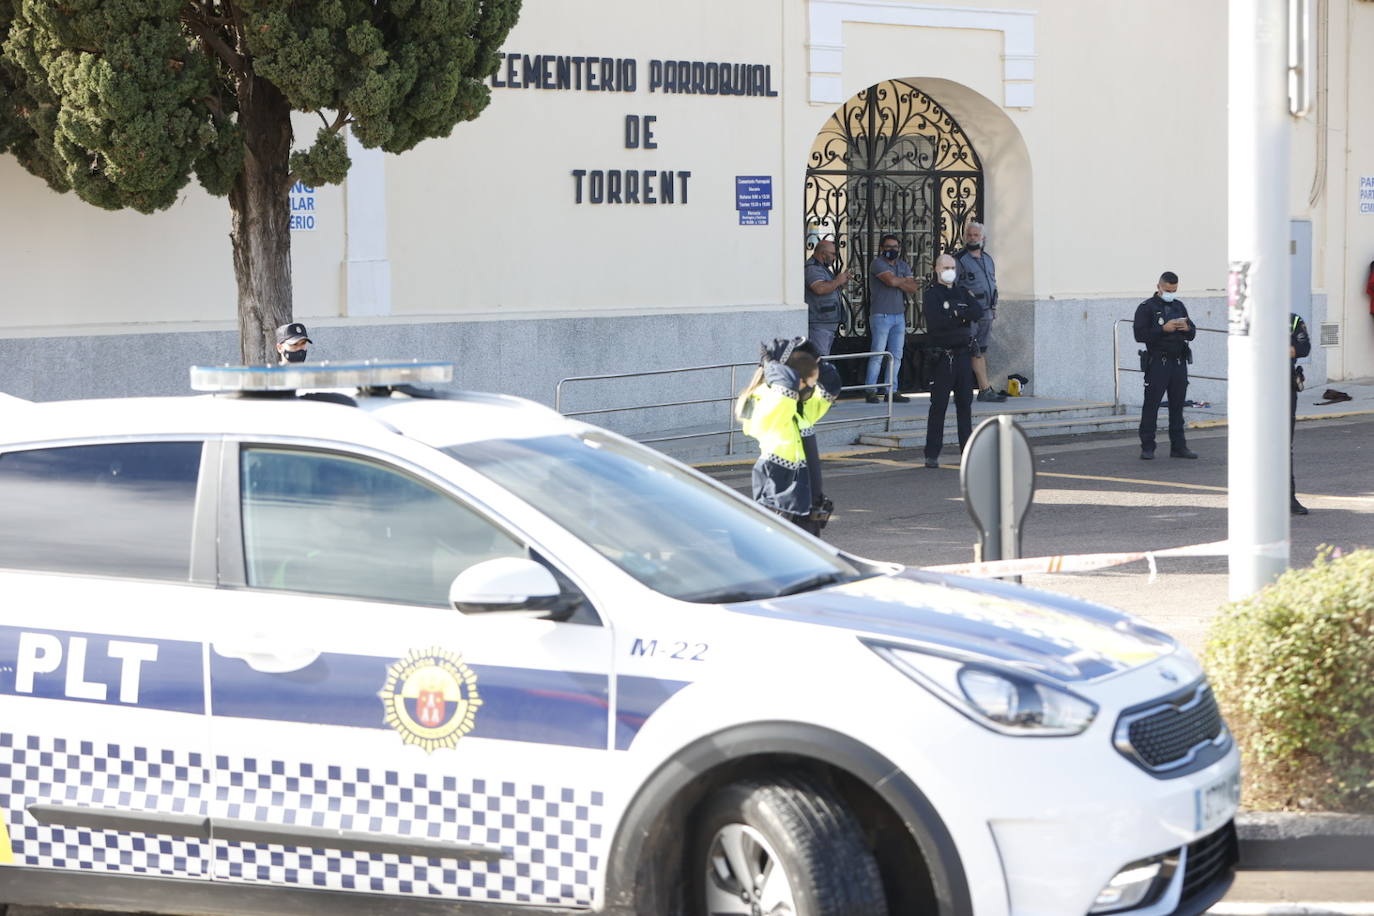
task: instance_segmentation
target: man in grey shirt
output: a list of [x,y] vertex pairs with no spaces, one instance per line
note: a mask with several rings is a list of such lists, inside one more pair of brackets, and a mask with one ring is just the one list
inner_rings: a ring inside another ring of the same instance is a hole
[[[870,265],[869,300],[869,324],[871,335],[870,351],[886,350],[892,357],[890,364],[893,401],[905,404],[909,399],[898,392],[897,385],[906,331],[906,310],[905,293],[916,294],[921,290],[909,264],[900,258],[901,243],[895,235],[888,234],[882,237],[879,254]],[[883,400],[875,389],[883,360],[879,355],[868,359],[865,384],[869,389],[866,399],[870,404]]]
[[984,247],[986,239],[983,224],[970,220],[964,228],[964,247],[955,253],[958,275],[958,284],[968,290],[983,308],[983,313],[972,333],[972,365],[979,390],[977,401],[1004,401],[1007,397],[996,392],[989,382],[986,364],[986,353],[990,343],[991,324],[995,320],[998,295],[995,263]]
[[825,239],[817,243],[813,254],[805,263],[805,300],[808,307],[808,337],[818,350],[821,356],[828,356],[831,351],[840,316],[840,291],[849,281],[851,274],[848,270],[832,275],[831,268],[836,258],[836,245],[833,240]]

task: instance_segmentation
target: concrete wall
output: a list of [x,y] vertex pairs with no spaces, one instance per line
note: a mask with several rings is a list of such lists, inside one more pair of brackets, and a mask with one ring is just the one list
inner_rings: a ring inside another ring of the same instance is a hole
[[1329,168],[1325,201],[1333,214],[1326,274],[1333,315],[1342,325],[1342,346],[1331,354],[1335,363],[1332,374],[1339,379],[1374,374],[1374,318],[1370,313],[1370,298],[1365,291],[1374,252],[1374,144],[1374,126],[1367,114],[1374,108],[1374,61],[1366,51],[1374,39],[1374,4],[1349,0],[1331,3],[1333,42],[1329,65],[1337,73],[1343,73],[1346,92],[1332,99],[1328,111],[1331,150],[1334,168]]
[[[55,194],[44,182],[23,170],[12,156],[0,155],[0,334],[22,334],[35,328],[58,334],[100,328],[138,333],[137,324],[163,322],[233,322],[236,312],[236,289],[233,272],[228,198],[210,196],[192,179],[171,208],[148,216],[131,210],[109,211],[93,207],[71,194]],[[301,318],[339,315],[342,296],[339,260],[344,238],[343,189],[323,186],[315,193],[319,229],[291,234],[295,312]],[[318,126],[302,115],[293,120],[297,138],[313,138]]]
[[[506,51],[634,58],[640,85],[634,93],[496,88],[483,116],[404,155],[361,159],[344,187],[317,189],[317,231],[293,233],[297,316],[336,333],[322,348],[358,346],[357,355],[420,355],[438,328],[477,328],[437,339],[453,353],[475,338],[484,349],[467,363],[478,386],[541,394],[553,377],[722,360],[721,341],[741,341],[744,355],[800,312],[804,250],[803,192],[807,155],[822,125],[845,99],[882,79],[911,79],[956,117],[984,160],[990,250],[999,263],[1003,301],[989,367],[997,380],[1021,370],[1040,394],[1109,393],[1111,371],[1095,357],[1109,345],[1111,319],[1128,316],[1164,268],[1178,271],[1189,304],[1219,301],[1226,273],[1226,5],[1175,0],[1123,5],[1090,0],[1012,0],[995,10],[961,0],[942,5],[842,0],[713,0],[686,6],[666,0],[600,0],[595,6],[528,0]],[[13,360],[0,370],[1,385],[19,393],[77,393],[78,375],[52,376],[54,360],[108,354],[81,393],[169,387],[188,353],[217,353],[235,318],[227,204],[190,185],[172,210],[151,216],[106,212],[52,191],[0,156],[0,339]],[[1374,61],[1357,52],[1374,33],[1374,3],[1322,0],[1327,13],[1326,106],[1295,123],[1291,216],[1314,221],[1313,282],[1327,320],[1342,325],[1342,346],[1320,355],[1333,378],[1374,374],[1374,328],[1362,289],[1374,249],[1374,215],[1358,212],[1359,178],[1374,174],[1374,128],[1358,116],[1374,102]],[[768,64],[777,97],[671,95],[648,91],[651,58]],[[687,205],[576,204],[572,171],[576,169],[691,170]],[[771,175],[775,196],[768,226],[739,226],[734,201],[736,175]],[[626,116],[656,116],[654,150],[626,148]],[[304,143],[316,126],[304,116],[296,127]],[[822,19],[836,24],[826,41],[815,40]],[[130,334],[127,344],[92,340]],[[501,368],[524,357],[520,372]]]
[[[730,313],[685,313],[639,317],[417,322],[406,320],[311,322],[311,362],[396,357],[451,361],[455,364],[455,387],[510,393],[552,405],[556,385],[564,377],[755,361],[760,340],[805,333],[805,314],[803,308],[741,309]],[[237,362],[237,334],[229,329],[0,338],[0,391],[31,400],[190,394],[188,367]],[[730,376],[728,370],[609,382],[569,384],[565,395],[564,410],[731,397]],[[627,433],[724,423],[728,407],[721,405],[587,416],[587,421]],[[747,370],[736,375],[739,388],[748,380]]]
[[[649,63],[654,57],[770,65],[774,88],[781,91],[786,59],[778,23],[788,0],[729,4],[729,28],[720,28],[718,4],[685,5],[658,0],[598,0],[593,25],[584,4],[529,3],[504,46],[511,53],[589,54],[636,59],[638,87],[634,93],[493,87],[491,105],[478,121],[458,126],[450,138],[426,142],[403,157],[388,157],[386,175],[395,314],[540,314],[591,311],[635,314],[782,303],[798,285],[784,276],[782,254],[792,225],[781,206],[791,195],[781,181],[780,119],[785,98],[651,93]],[[673,204],[599,204],[575,202],[575,170],[691,171],[683,204],[680,184]],[[736,175],[775,175],[775,206],[769,226],[739,226],[735,202]],[[652,114],[656,149],[626,149],[626,118]]]

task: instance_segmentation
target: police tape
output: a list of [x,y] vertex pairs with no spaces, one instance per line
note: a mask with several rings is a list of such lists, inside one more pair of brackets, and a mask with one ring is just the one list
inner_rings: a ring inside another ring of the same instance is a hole
[[1213,542],[1152,551],[1049,556],[923,567],[927,571],[983,578],[1019,575],[1088,572],[1140,561],[1148,562],[1151,582],[1157,574],[1156,558],[1226,556],[1229,552],[1229,540]]

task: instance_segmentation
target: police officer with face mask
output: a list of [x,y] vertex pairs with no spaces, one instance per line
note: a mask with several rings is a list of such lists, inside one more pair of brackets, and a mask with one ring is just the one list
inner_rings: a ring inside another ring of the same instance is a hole
[[293,322],[281,326],[276,329],[276,349],[279,355],[279,362],[283,364],[305,362],[307,354],[307,345],[312,343],[308,336],[306,328],[302,323]]
[[1141,448],[1140,459],[1154,459],[1157,415],[1161,402],[1167,394],[1169,423],[1170,457],[1196,460],[1197,454],[1187,448],[1183,410],[1188,384],[1187,364],[1191,362],[1190,342],[1196,337],[1196,328],[1189,318],[1186,307],[1177,298],[1178,276],[1167,270],[1160,277],[1155,294],[1138,306],[1134,318],[1134,339],[1147,347],[1140,353],[1144,375],[1144,403],[1139,429]]
[[971,329],[984,314],[983,306],[968,290],[955,284],[958,274],[955,259],[946,253],[936,260],[936,282],[925,290],[922,297],[929,353],[934,363],[924,454],[926,468],[936,468],[943,445],[944,425],[951,389],[955,399],[959,445],[962,451],[971,434],[971,411],[974,378]]

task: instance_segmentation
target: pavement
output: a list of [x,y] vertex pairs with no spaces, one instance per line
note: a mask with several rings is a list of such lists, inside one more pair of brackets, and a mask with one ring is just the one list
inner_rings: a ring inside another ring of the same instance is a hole
[[[1033,440],[1037,477],[1035,498],[1024,524],[1023,556],[1044,556],[1151,550],[1224,540],[1227,535],[1227,420],[1224,408],[1188,408],[1190,446],[1202,456],[1199,461],[1140,461],[1134,432]],[[971,561],[976,532],[963,506],[959,484],[957,447],[946,447],[939,470],[925,470],[919,450],[849,446],[825,450],[826,491],[838,508],[825,538],[856,554],[923,566]],[[1374,914],[1374,817],[1316,812],[1245,812],[1237,818],[1243,870],[1232,893],[1211,913],[1240,915],[1297,913]],[[1324,543],[1345,550],[1374,545],[1374,477],[1368,470],[1374,457],[1374,380],[1329,383],[1300,394],[1294,448],[1299,497],[1312,511],[1290,522],[1292,564],[1308,565]],[[1152,580],[1143,562],[1088,574],[1026,576],[1026,584],[1124,608],[1173,633],[1195,652],[1202,648],[1210,619],[1227,600],[1227,556],[1158,560],[1158,577]],[[722,481],[747,492],[750,458],[697,465]],[[1350,393],[1351,401],[1317,405],[1327,387]],[[992,416],[1005,405],[983,403],[976,412]],[[914,400],[893,410],[924,411],[924,402]]]

